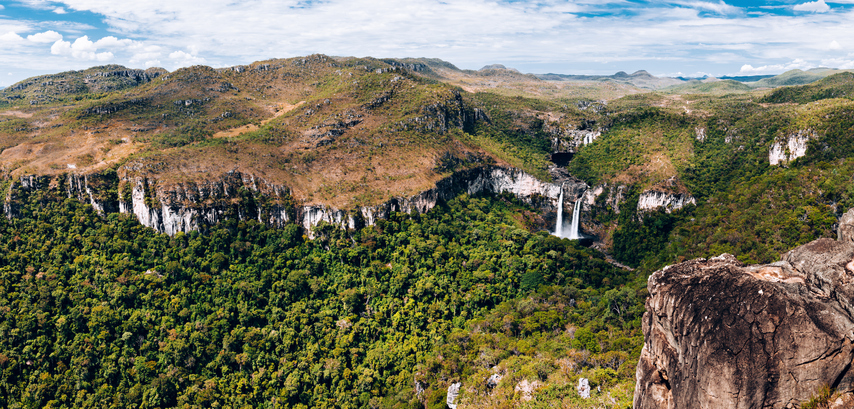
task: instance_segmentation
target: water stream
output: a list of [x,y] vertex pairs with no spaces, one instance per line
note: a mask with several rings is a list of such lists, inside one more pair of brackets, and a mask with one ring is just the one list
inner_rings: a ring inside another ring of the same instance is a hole
[[558,201],[557,217],[554,235],[558,237],[571,239],[572,240],[577,240],[583,238],[579,231],[581,204],[582,200],[580,198],[575,202],[570,226],[568,234],[564,233],[563,209],[564,199],[564,194],[563,185],[561,185],[561,189]]
[[579,198],[575,203],[574,207],[573,216],[571,223],[569,235],[567,238],[571,240],[577,240],[582,238],[579,232],[579,224],[581,204],[582,200]]
[[561,185],[561,188],[558,203],[557,218],[554,235],[558,237],[563,237],[563,199],[564,201],[563,185]]

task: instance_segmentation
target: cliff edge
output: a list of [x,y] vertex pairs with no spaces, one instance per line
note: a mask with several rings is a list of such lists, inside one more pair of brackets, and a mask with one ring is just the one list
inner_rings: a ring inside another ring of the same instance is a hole
[[781,261],[767,265],[746,266],[729,253],[709,259],[698,259],[666,267],[654,273],[648,281],[649,296],[643,320],[644,345],[637,369],[634,408],[780,408],[797,407],[810,399],[822,386],[829,386],[842,393],[854,392],[854,302],[854,208],[841,217],[837,240],[821,238],[783,254]]

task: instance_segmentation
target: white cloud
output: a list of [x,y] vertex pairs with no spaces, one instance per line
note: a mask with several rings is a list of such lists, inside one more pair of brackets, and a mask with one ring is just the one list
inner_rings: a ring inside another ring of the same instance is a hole
[[0,36],[0,43],[10,44],[11,43],[19,43],[24,41],[23,37],[22,37],[16,33],[11,31],[1,35]]
[[64,37],[56,31],[49,30],[47,31],[27,36],[27,40],[36,43],[53,43],[62,39]]
[[132,64],[136,64],[149,61],[158,60],[163,54],[159,52],[143,52],[139,53],[133,55],[128,61]]
[[[712,73],[737,72],[743,64],[747,72],[785,70],[796,58],[815,66],[821,61],[838,57],[851,33],[854,10],[835,5],[854,0],[793,0],[787,5],[779,3],[777,12],[741,2],[739,8],[720,0],[673,0],[666,2],[643,2],[619,0],[407,0],[402,2],[391,0],[251,0],[251,6],[231,0],[149,0],[145,2],[94,0],[23,0],[29,7],[95,13],[115,35],[97,40],[92,27],[72,17],[62,21],[0,20],[0,33],[29,33],[33,39],[50,30],[66,36],[50,43],[50,56],[45,43],[22,42],[0,49],[0,72],[13,71],[23,76],[24,67],[49,67],[53,71],[82,68],[100,58],[135,67],[162,65],[170,68],[196,64],[219,66],[242,64],[263,59],[315,54],[391,57],[435,57],[445,59],[462,68],[478,68],[497,61],[526,72],[599,73],[645,69],[652,72]],[[794,16],[778,10],[793,10],[793,1],[801,2]],[[810,7],[827,13],[805,12]]]
[[109,37],[104,37],[95,42],[94,45],[97,48],[123,48],[132,45],[135,41],[128,39],[119,39],[113,36],[107,36]]
[[796,11],[801,11],[817,13],[825,13],[829,11],[830,7],[826,4],[824,0],[818,0],[816,1],[808,2],[796,5],[792,8]]
[[169,54],[169,58],[174,61],[177,67],[184,67],[194,65],[202,64],[206,62],[206,60],[183,51],[176,51]]
[[110,52],[102,52],[98,53],[98,48],[95,43],[90,40],[87,35],[76,39],[73,43],[61,40],[56,41],[51,47],[51,54],[62,56],[70,56],[77,60],[96,61],[104,62],[113,59],[114,54]]
[[58,14],[67,14],[67,12],[64,8],[60,7],[58,7],[54,9],[53,8],[52,12]]
[[741,74],[753,75],[766,74],[777,74],[796,69],[806,70],[808,69],[817,67],[817,65],[801,59],[797,59],[789,63],[783,64],[766,65],[758,67],[754,67],[748,64],[743,65],[740,70]]
[[740,13],[741,9],[737,7],[726,4],[724,1],[719,1],[719,3],[708,2],[702,1],[696,1],[692,2],[688,2],[676,3],[681,5],[697,9],[706,10],[714,12],[720,14],[733,14]]

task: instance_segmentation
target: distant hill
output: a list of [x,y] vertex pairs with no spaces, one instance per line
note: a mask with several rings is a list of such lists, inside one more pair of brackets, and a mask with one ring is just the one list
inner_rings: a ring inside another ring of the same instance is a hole
[[644,70],[640,70],[631,74],[621,71],[613,75],[576,75],[556,74],[552,73],[546,74],[535,74],[537,78],[550,81],[583,81],[606,82],[615,82],[629,84],[640,88],[656,90],[683,83],[684,81],[675,78],[665,77],[655,77]]
[[663,92],[678,94],[711,94],[720,95],[734,93],[750,92],[754,89],[748,85],[734,80],[728,79],[722,80],[713,79],[704,81],[694,80],[687,83],[673,86],[660,90]]
[[84,95],[100,94],[135,87],[148,82],[168,72],[162,68],[132,69],[119,65],[95,66],[85,70],[65,72],[34,77],[25,80],[3,89],[0,93],[0,100],[10,101],[17,100],[25,100],[32,104],[41,104],[64,100],[69,98],[78,100]]
[[823,78],[843,72],[849,72],[849,70],[842,70],[827,68],[816,68],[807,71],[797,70],[791,70],[779,75],[759,80],[750,84],[752,86],[757,88],[762,87],[774,88],[782,86],[803,85],[815,82]]
[[723,80],[732,80],[740,82],[755,82],[763,79],[775,77],[777,75],[754,75],[750,76],[721,76],[716,78]]
[[807,103],[825,99],[838,98],[845,98],[852,99],[854,96],[854,73],[850,72],[842,72],[823,78],[808,85],[784,87],[777,88],[766,97],[764,98],[764,102],[779,103]]

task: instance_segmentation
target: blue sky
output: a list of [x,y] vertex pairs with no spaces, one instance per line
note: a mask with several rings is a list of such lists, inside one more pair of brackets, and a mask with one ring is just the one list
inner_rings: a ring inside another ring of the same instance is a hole
[[462,68],[477,69],[485,65],[498,63],[531,73],[603,74],[644,69],[656,75],[677,76],[778,74],[793,68],[806,69],[821,66],[854,69],[854,0],[778,1],[756,2],[740,1],[528,0],[159,0],[134,1],[110,0],[13,0],[0,3],[0,86],[8,86],[26,77],[111,63],[140,68],[159,66],[171,70],[190,65],[231,66],[271,58],[282,58],[318,53],[345,56],[404,57],[434,57],[446,60]]

